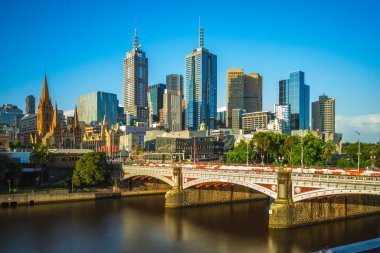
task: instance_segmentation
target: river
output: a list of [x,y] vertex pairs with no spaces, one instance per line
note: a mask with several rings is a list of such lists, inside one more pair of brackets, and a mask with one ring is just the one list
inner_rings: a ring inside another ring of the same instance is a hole
[[164,210],[164,196],[147,196],[129,198],[41,205],[4,209],[0,209],[0,252],[54,253],[101,252],[111,253],[116,252],[164,252],[168,253],[205,252],[275,252],[307,252],[313,250],[319,250],[324,243],[328,243],[331,247],[360,241],[380,237],[380,215],[371,216],[286,230],[271,230],[267,229],[268,219],[268,201],[259,201],[212,206]]

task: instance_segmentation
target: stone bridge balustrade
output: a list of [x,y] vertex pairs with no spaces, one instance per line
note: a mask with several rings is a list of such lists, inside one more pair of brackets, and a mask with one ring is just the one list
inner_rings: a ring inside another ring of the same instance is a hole
[[[318,222],[322,222],[376,213],[380,213],[380,176],[361,176],[322,174],[293,173],[280,168],[276,171],[256,171],[242,166],[235,169],[212,169],[200,169],[187,166],[183,168],[169,165],[155,166],[131,166],[123,165],[124,179],[136,176],[150,176],[161,180],[173,187],[166,194],[166,207],[173,208],[214,203],[222,203],[242,200],[267,198],[267,195],[276,200],[272,203],[269,212],[269,228],[286,228],[304,225]],[[196,189],[192,186],[212,184],[227,186],[213,189]]]

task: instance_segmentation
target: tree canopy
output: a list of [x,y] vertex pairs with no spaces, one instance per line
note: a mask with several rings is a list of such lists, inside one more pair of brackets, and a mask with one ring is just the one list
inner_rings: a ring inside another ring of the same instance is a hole
[[[249,163],[257,163],[261,162],[272,163],[278,163],[278,157],[284,157],[284,164],[298,166],[302,164],[302,148],[303,150],[303,164],[306,166],[321,166],[334,165],[338,167],[353,168],[357,167],[358,155],[358,143],[344,144],[342,152],[347,155],[341,155],[334,159],[334,155],[337,151],[336,146],[332,141],[323,142],[320,138],[311,134],[307,134],[302,138],[299,136],[287,136],[281,133],[267,132],[259,132],[254,135],[248,146]],[[375,144],[361,143],[360,152],[360,167],[363,168],[374,165],[380,167],[380,141]],[[235,148],[227,153],[226,163],[246,163],[247,142],[241,141]]]
[[78,187],[84,185],[88,186],[92,186],[104,183],[106,181],[108,174],[108,170],[109,166],[108,166],[105,153],[99,152],[91,152],[83,155],[76,163],[72,179],[74,185]]

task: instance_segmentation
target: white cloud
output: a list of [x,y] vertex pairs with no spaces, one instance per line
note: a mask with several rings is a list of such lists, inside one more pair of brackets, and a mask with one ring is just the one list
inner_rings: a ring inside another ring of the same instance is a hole
[[68,110],[64,112],[64,115],[67,116],[74,116],[74,110]]
[[380,137],[380,114],[372,114],[368,115],[364,115],[352,117],[339,116],[341,115],[336,116],[336,132],[341,132],[343,135],[343,141],[356,142],[359,136],[354,132],[357,131],[360,133],[360,140],[364,142],[375,142],[379,141]]
[[218,112],[226,111],[226,106],[225,106],[218,108],[217,111]]

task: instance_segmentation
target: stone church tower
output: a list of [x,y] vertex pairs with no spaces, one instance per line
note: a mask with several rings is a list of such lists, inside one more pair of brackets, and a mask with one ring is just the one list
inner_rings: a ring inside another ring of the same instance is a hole
[[49,93],[48,88],[46,73],[45,72],[43,87],[41,96],[38,107],[37,118],[37,126],[38,136],[44,137],[51,129],[51,125],[53,117],[53,108]]

